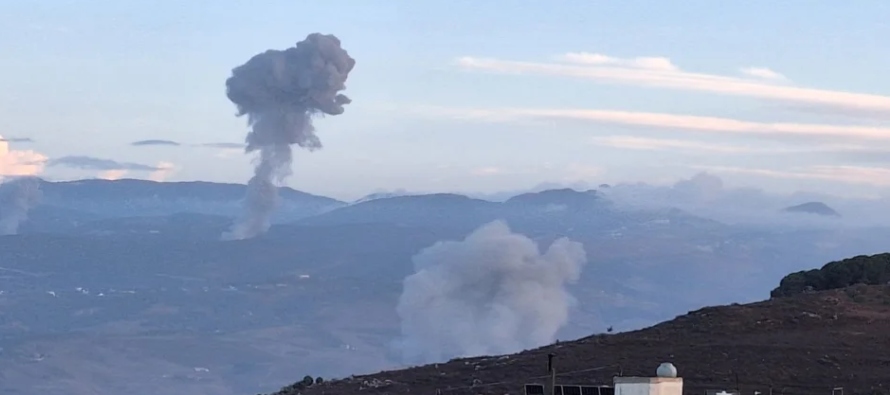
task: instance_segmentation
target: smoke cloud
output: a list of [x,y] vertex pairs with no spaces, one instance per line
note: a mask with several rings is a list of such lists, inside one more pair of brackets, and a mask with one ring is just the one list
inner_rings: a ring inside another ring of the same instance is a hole
[[404,279],[404,288],[398,303],[397,312],[401,319],[402,338],[396,343],[406,363],[429,363],[459,357],[510,353],[551,343],[559,329],[567,323],[570,305],[573,301],[565,285],[577,281],[586,262],[586,254],[582,245],[566,238],[557,239],[542,255],[534,241],[524,235],[513,233],[505,222],[496,221],[479,227],[462,241],[440,242],[423,250],[413,258],[416,272]]
[[228,98],[237,106],[239,116],[247,115],[251,130],[247,135],[245,153],[260,151],[253,177],[248,181],[244,215],[235,222],[230,230],[223,235],[223,239],[243,239],[253,237],[268,230],[271,214],[278,202],[277,185],[291,174],[292,152],[291,146],[295,144],[310,151],[320,149],[322,145],[312,124],[311,117],[317,114],[339,115],[344,112],[344,105],[352,101],[338,91],[345,90],[345,82],[356,61],[341,47],[339,39],[332,35],[313,33],[294,47],[283,50],[268,50],[253,57],[244,64],[232,70],[232,75],[226,82]]
[[17,233],[19,225],[27,219],[28,213],[31,209],[37,205],[41,197],[40,186],[40,180],[35,177],[24,177],[15,179],[0,184],[0,235],[13,235]]

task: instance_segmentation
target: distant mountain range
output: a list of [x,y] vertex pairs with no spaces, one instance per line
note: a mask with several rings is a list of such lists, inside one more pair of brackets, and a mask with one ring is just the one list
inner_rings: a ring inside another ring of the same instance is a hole
[[244,185],[201,182],[159,183],[138,180],[42,182],[43,199],[20,227],[20,235],[0,237],[0,390],[5,394],[57,393],[78,394],[162,393],[171,395],[213,392],[220,395],[269,392],[293,381],[297,371],[326,376],[339,376],[397,366],[390,345],[399,335],[399,318],[394,311],[405,277],[414,272],[411,256],[439,241],[461,239],[474,229],[493,220],[505,220],[514,231],[529,236],[543,246],[562,236],[582,243],[590,259],[578,282],[568,288],[577,301],[559,339],[570,339],[604,331],[608,326],[620,331],[639,328],[701,306],[759,299],[785,274],[844,257],[885,250],[890,229],[768,229],[729,225],[672,208],[632,209],[616,204],[595,190],[554,189],[516,195],[502,201],[488,201],[455,194],[380,196],[351,203],[282,188],[283,205],[270,232],[254,239],[224,242],[218,239],[241,209]]

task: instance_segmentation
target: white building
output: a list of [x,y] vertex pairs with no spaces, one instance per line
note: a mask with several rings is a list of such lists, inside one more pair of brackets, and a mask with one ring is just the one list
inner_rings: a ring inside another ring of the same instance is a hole
[[614,377],[614,385],[615,395],[683,395],[683,379],[677,376],[677,369],[671,363],[663,363],[658,367],[656,377]]

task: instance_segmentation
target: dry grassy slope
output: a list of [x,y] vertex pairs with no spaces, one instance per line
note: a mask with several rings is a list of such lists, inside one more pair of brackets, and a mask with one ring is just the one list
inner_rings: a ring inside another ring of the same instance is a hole
[[658,364],[666,360],[674,363],[685,381],[685,392],[699,394],[706,388],[725,389],[739,387],[748,394],[757,389],[766,395],[772,385],[775,394],[830,394],[833,387],[844,386],[845,394],[885,392],[890,388],[890,286],[857,286],[849,288],[747,304],[704,308],[646,329],[613,335],[598,335],[506,356],[459,359],[440,364],[354,377],[330,382],[304,389],[284,389],[277,394],[390,394],[405,393],[435,394],[437,389],[444,394],[520,394],[523,382],[542,382],[546,369],[547,353],[555,352],[559,382],[609,384],[615,374],[651,376]]

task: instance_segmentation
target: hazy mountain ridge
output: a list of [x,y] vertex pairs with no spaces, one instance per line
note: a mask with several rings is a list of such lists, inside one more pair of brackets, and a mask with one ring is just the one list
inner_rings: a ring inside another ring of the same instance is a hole
[[[188,212],[235,217],[240,214],[242,200],[246,189],[243,184],[228,184],[199,181],[177,182],[159,182],[132,179],[110,180],[90,179],[86,180],[55,182],[41,182],[42,206],[52,206],[81,211],[105,217],[168,215],[183,212]],[[284,187],[279,190],[281,201],[278,220],[292,220],[312,215],[343,206],[345,202],[330,198],[306,193],[288,187]],[[42,210],[39,206],[36,211]]]
[[[602,331],[611,326],[618,330],[639,328],[699,306],[757,299],[785,274],[822,262],[884,249],[888,230],[763,229],[729,225],[670,208],[635,210],[618,207],[598,192],[561,189],[521,194],[497,203],[455,194],[397,196],[346,205],[322,198],[323,211],[274,225],[269,233],[254,239],[220,243],[219,237],[232,221],[226,213],[191,211],[177,200],[188,193],[156,182],[137,185],[171,188],[154,213],[120,208],[135,206],[116,196],[135,196],[130,192],[106,197],[101,203],[114,209],[96,214],[77,205],[90,201],[88,190],[68,205],[63,197],[79,195],[64,190],[72,185],[60,183],[49,190],[51,199],[32,211],[17,236],[0,237],[0,303],[5,313],[0,319],[0,380],[27,390],[32,369],[63,369],[85,353],[102,350],[115,357],[89,365],[91,370],[67,371],[72,378],[105,377],[92,389],[121,388],[139,382],[146,393],[193,394],[197,388],[211,388],[219,395],[272,390],[294,380],[295,371],[336,377],[394,366],[389,343],[397,337],[399,320],[394,310],[405,277],[413,272],[411,257],[437,241],[459,239],[475,228],[494,219],[502,219],[543,246],[564,235],[583,244],[590,257],[578,283],[568,288],[578,301],[558,338],[571,339]],[[137,362],[114,359],[136,354],[119,350],[127,344],[164,350]],[[233,355],[202,359],[189,352],[189,344],[198,349],[221,349]],[[115,376],[117,365],[139,366],[136,372]],[[240,197],[232,192],[225,203],[237,208]],[[118,180],[93,183],[113,191]],[[117,340],[100,341],[99,334],[112,334]],[[153,199],[136,196],[140,204],[153,204]],[[89,372],[105,368],[100,376]],[[61,377],[53,385],[65,385]],[[35,353],[46,357],[36,362]]]

